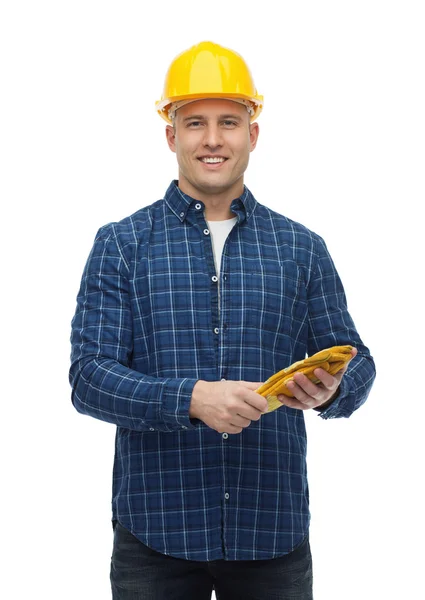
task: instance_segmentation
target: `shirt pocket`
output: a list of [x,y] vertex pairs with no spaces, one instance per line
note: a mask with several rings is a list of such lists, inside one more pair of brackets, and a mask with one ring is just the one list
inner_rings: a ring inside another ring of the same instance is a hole
[[297,264],[292,260],[286,260],[282,262],[272,261],[259,264],[258,268],[249,272],[249,299],[248,304],[250,311],[250,317],[261,329],[275,332],[279,331],[290,334],[294,320],[304,320],[306,315],[306,304],[303,298],[304,285],[301,272]]

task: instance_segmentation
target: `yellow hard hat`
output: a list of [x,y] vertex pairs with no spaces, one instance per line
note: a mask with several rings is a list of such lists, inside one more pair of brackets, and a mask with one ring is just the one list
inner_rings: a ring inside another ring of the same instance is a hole
[[251,123],[258,117],[263,107],[263,97],[257,93],[249,68],[242,57],[234,51],[209,41],[204,41],[183,52],[174,59],[169,68],[166,77],[162,97],[156,104],[157,111],[166,122],[172,123],[169,112],[172,104],[176,102],[212,98],[225,98],[231,100],[241,101],[249,106]]

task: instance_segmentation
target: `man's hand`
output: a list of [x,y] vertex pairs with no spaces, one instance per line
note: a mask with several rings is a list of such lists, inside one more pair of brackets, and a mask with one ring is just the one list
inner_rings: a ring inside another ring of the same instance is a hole
[[[324,369],[318,368],[314,370],[314,373],[321,383],[317,384],[312,383],[306,376],[301,373],[295,373],[293,380],[286,384],[294,395],[294,399],[283,395],[277,395],[278,400],[288,407],[303,410],[321,407],[323,409],[327,407],[337,397],[339,385],[343,376],[347,369],[349,361],[342,370],[334,375],[327,373]],[[351,352],[353,359],[357,354],[357,349],[353,348]]]
[[267,410],[267,400],[253,391],[261,386],[262,382],[230,381],[209,382],[200,380],[194,385],[189,412],[190,418],[198,418],[211,428],[220,433],[226,432],[230,434],[237,434],[250,425],[253,420],[258,421]]

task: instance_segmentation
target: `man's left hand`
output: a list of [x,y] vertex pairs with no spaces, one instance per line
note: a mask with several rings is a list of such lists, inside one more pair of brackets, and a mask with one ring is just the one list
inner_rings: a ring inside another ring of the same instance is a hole
[[[294,399],[283,395],[277,395],[278,400],[288,407],[303,410],[318,408],[325,409],[337,397],[341,380],[349,365],[349,361],[343,369],[334,375],[330,374],[322,368],[314,369],[314,373],[321,383],[315,384],[309,380],[306,376],[301,373],[295,373],[292,381],[288,382],[286,385],[294,395]],[[357,348],[352,348],[352,359],[357,355]]]

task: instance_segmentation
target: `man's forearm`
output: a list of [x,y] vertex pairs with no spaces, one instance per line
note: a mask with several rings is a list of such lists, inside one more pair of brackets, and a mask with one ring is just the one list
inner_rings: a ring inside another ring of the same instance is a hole
[[96,358],[82,359],[73,363],[70,370],[70,381],[72,388],[72,401],[77,411],[118,426],[139,431],[174,431],[184,428],[193,428],[188,415],[195,379],[154,378],[130,369],[111,359]]

